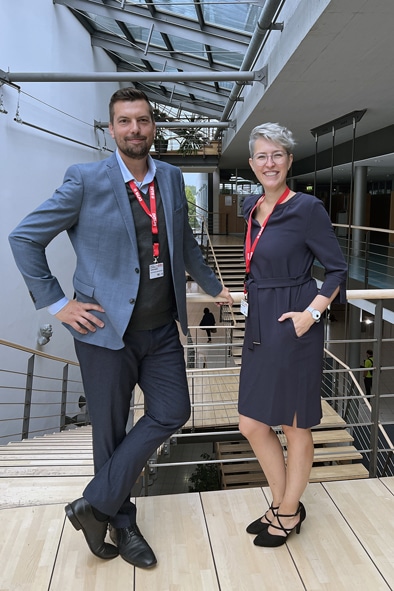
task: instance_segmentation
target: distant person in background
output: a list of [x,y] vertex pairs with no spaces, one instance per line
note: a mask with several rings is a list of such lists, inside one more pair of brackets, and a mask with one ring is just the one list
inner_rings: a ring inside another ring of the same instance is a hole
[[78,414],[71,417],[66,414],[65,421],[66,425],[74,424],[77,426],[85,426],[91,423],[90,421],[85,397],[81,395],[79,398],[78,404],[80,411]]
[[214,327],[215,323],[215,318],[212,312],[211,313],[208,307],[204,308],[204,314],[200,322],[200,326],[204,331],[205,329],[207,334],[208,340],[208,342],[211,342],[211,333],[216,332],[216,328],[209,328],[210,327]]
[[362,366],[367,369],[364,373],[364,381],[365,391],[367,396],[371,396],[372,382],[372,368],[374,364],[373,357],[373,351],[369,349],[366,351],[367,357],[364,361],[364,365]]

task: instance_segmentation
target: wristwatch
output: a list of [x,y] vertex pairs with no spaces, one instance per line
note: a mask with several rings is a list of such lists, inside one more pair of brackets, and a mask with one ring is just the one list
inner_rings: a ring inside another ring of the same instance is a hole
[[319,322],[321,318],[321,314],[320,311],[319,311],[310,306],[305,309],[310,312],[314,321],[317,322]]

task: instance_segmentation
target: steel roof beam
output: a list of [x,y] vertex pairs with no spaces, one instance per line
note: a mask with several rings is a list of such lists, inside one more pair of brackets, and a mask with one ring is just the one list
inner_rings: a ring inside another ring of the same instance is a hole
[[140,85],[136,85],[138,88],[142,88],[148,96],[150,101],[159,103],[163,105],[177,109],[181,108],[182,110],[187,111],[193,114],[207,117],[213,119],[220,119],[224,106],[215,104],[211,102],[207,103],[206,101],[202,102],[197,101],[192,102],[189,97],[175,93],[171,94],[161,94],[158,88],[152,88]]
[[119,82],[123,81],[146,82],[180,82],[195,81],[199,82],[204,81],[219,82],[223,81],[242,82],[244,83],[263,80],[265,75],[264,70],[253,71],[219,72],[119,72],[90,72],[92,73],[81,72],[6,72],[0,69],[0,81],[7,82]]
[[188,39],[198,43],[211,45],[225,50],[244,54],[250,42],[251,35],[247,33],[242,33],[210,24],[204,26],[204,32],[200,28],[198,22],[171,14],[165,14],[165,18],[154,18],[144,7],[120,8],[119,4],[110,0],[106,4],[93,0],[53,0],[54,4],[60,4],[75,10],[82,11],[122,22],[131,26],[138,26],[149,29],[153,18],[155,25],[155,31],[161,33]]
[[[144,56],[144,44],[133,41],[133,46],[125,39],[101,32],[96,32],[91,35],[92,45],[116,53],[126,53],[140,60],[145,59],[161,64],[161,65],[178,69],[180,68],[186,71],[210,71],[215,70],[215,67],[209,67],[206,59],[200,58],[182,53],[173,49],[169,50],[171,54],[170,57],[166,54],[166,50],[151,45],[148,54]],[[221,67],[221,71],[239,71],[234,67],[227,66]]]
[[218,104],[223,108],[227,101],[229,94],[229,90],[222,93],[218,93],[214,87],[210,88],[202,85],[185,83],[184,85],[175,84],[168,88],[164,85],[163,85],[169,95],[175,91],[184,96],[184,100],[190,100],[189,93],[196,95],[196,99],[204,100],[210,103]]
[[[171,122],[156,122],[156,128],[174,129],[197,128],[197,129],[204,128],[225,129],[233,126],[232,122],[214,122],[202,121],[198,122],[178,121]],[[110,122],[103,122],[95,120],[93,125],[98,128],[108,128]]]

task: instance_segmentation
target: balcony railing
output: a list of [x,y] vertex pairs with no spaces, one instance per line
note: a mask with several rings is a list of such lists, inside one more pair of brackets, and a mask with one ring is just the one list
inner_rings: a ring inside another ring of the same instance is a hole
[[[394,475],[392,434],[394,429],[394,420],[382,420],[380,404],[391,400],[394,410],[394,394],[390,384],[394,384],[394,366],[382,363],[383,355],[392,348],[394,339],[390,335],[386,338],[382,330],[383,302],[394,298],[394,290],[352,290],[347,293],[348,300],[372,299],[377,301],[374,319],[374,332],[369,339],[335,340],[327,339],[325,348],[322,398],[346,423],[346,428],[352,435],[356,445],[371,476]],[[1,416],[0,423],[0,442],[5,443],[67,428],[76,428],[74,419],[80,414],[79,401],[84,392],[77,363],[48,355],[44,353],[1,340],[2,358],[0,393]],[[191,327],[188,340],[185,345],[185,355],[193,414],[181,433],[173,434],[179,441],[184,437],[197,439],[202,436],[216,438],[240,435],[237,426],[237,400],[239,369],[232,361],[232,348],[239,345],[228,340],[234,325],[223,326],[219,325],[217,334],[212,335],[212,343],[205,343],[198,335],[198,327]],[[334,347],[346,349],[357,344],[374,349],[373,394],[367,398],[360,386],[362,368],[350,367],[330,350]],[[132,410],[135,420],[143,411],[143,394],[136,389]],[[187,294],[189,302],[211,302],[216,299],[200,293]],[[210,349],[214,349],[217,358],[211,367],[204,363],[204,354]],[[166,467],[172,464],[153,459],[150,463],[150,470]],[[237,301],[243,296],[240,292],[233,295]],[[211,463],[221,463],[216,458]]]

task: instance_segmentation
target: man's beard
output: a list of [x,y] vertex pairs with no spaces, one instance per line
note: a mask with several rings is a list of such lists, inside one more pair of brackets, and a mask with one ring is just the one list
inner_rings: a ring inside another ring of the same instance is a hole
[[124,141],[122,145],[118,145],[119,150],[127,156],[131,158],[138,159],[142,159],[146,157],[149,153],[150,147],[147,142],[144,143],[137,146],[131,145]]

